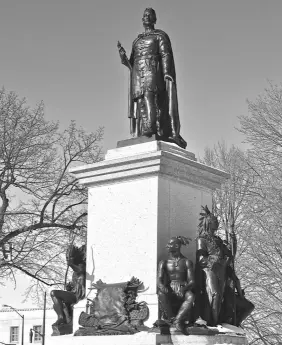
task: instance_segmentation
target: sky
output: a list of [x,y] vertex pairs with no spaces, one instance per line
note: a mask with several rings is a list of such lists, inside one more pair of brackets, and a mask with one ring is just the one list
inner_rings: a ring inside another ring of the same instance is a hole
[[[253,101],[263,92],[268,80],[278,83],[282,82],[282,46],[281,42],[282,22],[282,0],[173,0],[96,0],[1,0],[0,21],[0,45],[1,49],[0,84],[10,91],[14,91],[21,97],[26,97],[31,107],[44,100],[46,117],[49,121],[59,121],[63,129],[73,120],[90,132],[102,125],[105,129],[103,144],[104,151],[116,147],[117,141],[129,138],[129,123],[127,115],[128,69],[121,64],[116,45],[119,39],[129,56],[132,42],[143,29],[141,19],[145,7],[153,7],[158,15],[156,27],[163,30],[170,36],[175,59],[181,127],[181,135],[187,142],[187,150],[193,152],[198,157],[203,155],[205,147],[212,147],[219,141],[242,146],[243,136],[235,129],[239,127],[238,116],[248,114],[247,99]],[[0,288],[0,305],[8,288]],[[13,303],[20,303],[21,297],[11,299]]]

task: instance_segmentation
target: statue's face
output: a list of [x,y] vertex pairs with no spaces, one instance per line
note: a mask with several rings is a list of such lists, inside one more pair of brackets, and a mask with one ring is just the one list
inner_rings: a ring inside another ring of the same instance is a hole
[[145,10],[144,14],[143,15],[142,21],[144,25],[151,25],[155,24],[155,18],[153,13],[151,12],[153,11]]
[[175,252],[180,250],[181,245],[180,241],[176,238],[171,238],[167,245],[166,244],[166,248],[167,248],[169,252]]
[[214,234],[218,229],[218,221],[216,217],[210,217],[208,221],[209,225],[208,228],[208,230],[213,236]]
[[212,231],[215,232],[218,228],[218,222],[216,218],[212,217],[210,223],[211,227],[210,225]]

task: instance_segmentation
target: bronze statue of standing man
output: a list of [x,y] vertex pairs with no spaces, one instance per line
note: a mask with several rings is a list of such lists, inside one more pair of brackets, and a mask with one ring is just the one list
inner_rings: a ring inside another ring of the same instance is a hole
[[155,11],[151,8],[146,8],[142,20],[145,31],[142,33],[133,41],[130,59],[127,58],[126,53],[124,49],[118,41],[118,48],[122,63],[129,68],[130,72],[129,103],[129,117],[131,122],[130,129],[131,135],[134,137],[144,136],[151,137],[155,134],[157,139],[172,142],[183,148],[186,148],[186,143],[180,135],[180,123],[179,119],[175,68],[173,54],[170,39],[166,33],[154,27],[157,19]]

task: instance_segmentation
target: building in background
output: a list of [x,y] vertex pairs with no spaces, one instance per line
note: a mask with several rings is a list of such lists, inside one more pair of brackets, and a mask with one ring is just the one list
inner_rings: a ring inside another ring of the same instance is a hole
[[[21,345],[22,329],[22,318],[13,310],[9,308],[0,309],[0,344],[17,344]],[[33,329],[42,334],[43,328],[43,308],[37,308],[31,309],[17,309],[18,313],[24,316],[24,345],[30,344],[30,329]],[[45,331],[46,337],[51,335],[52,331],[52,327],[51,326],[57,319],[56,313],[54,312],[53,308],[46,308],[46,314]],[[42,340],[41,336],[33,332],[33,338],[32,343],[41,344]]]

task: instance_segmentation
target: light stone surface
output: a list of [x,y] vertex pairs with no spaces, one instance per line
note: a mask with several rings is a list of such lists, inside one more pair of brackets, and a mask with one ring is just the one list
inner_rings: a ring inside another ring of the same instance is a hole
[[208,336],[188,335],[190,336],[181,335],[161,336],[154,333],[141,332],[134,335],[103,336],[84,336],[74,337],[73,335],[69,335],[53,337],[46,337],[46,344],[55,345],[131,345],[200,345],[247,345],[247,341],[245,336],[232,335],[226,334],[221,334],[214,336]]
[[228,345],[226,344],[231,345],[229,344],[236,345],[248,345],[247,340],[245,336],[234,335],[228,334],[219,334],[214,336],[192,335],[187,336],[183,335],[171,335],[170,339],[169,340],[165,339],[164,342],[158,342],[157,345],[163,345],[161,344],[171,345],[169,344],[178,345]]
[[[109,283],[128,281],[133,275],[144,282],[145,291],[139,294],[139,300],[148,302],[150,310],[150,317],[146,325],[150,327],[158,317],[156,278],[158,261],[166,257],[165,245],[172,236],[181,235],[189,237],[193,240],[187,248],[183,247],[183,252],[190,260],[195,261],[195,243],[199,214],[202,204],[211,207],[211,194],[213,189],[220,187],[221,183],[230,176],[222,171],[208,167],[195,161],[194,155],[172,144],[160,142],[150,142],[108,151],[105,161],[94,164],[76,168],[71,171],[79,180],[83,184],[89,187],[88,214],[87,249],[87,289],[94,282],[100,279],[104,282]],[[94,298],[95,291],[89,291],[88,298]]]
[[142,154],[155,152],[160,151],[166,152],[170,152],[183,157],[196,161],[195,155],[192,153],[181,148],[175,144],[163,142],[164,141],[154,141],[150,142],[141,144],[108,150],[105,156],[105,160],[116,159],[124,157],[135,156]]
[[85,312],[86,310],[86,302],[85,300],[81,300],[76,304],[74,305],[73,310],[73,330],[74,332],[80,327],[78,322],[81,312]]
[[[219,188],[222,182],[229,178],[229,174],[217,169],[212,168],[195,161],[195,156],[191,153],[177,147],[176,145],[162,142],[151,142],[142,144],[110,150],[106,155],[107,159],[101,162],[78,167],[71,169],[71,172],[77,176],[82,184],[87,185],[91,187],[100,185],[120,183],[124,180],[134,180],[151,176],[161,176],[184,183],[195,185],[199,188],[209,190]],[[145,150],[141,150],[142,146],[146,146]],[[136,150],[136,155],[133,154],[133,150]],[[131,149],[131,153],[127,152]]]
[[142,332],[133,335],[103,336],[79,336],[67,335],[52,337],[46,337],[45,342],[48,345],[91,345],[95,344],[96,345],[156,345],[156,335],[152,333]]

